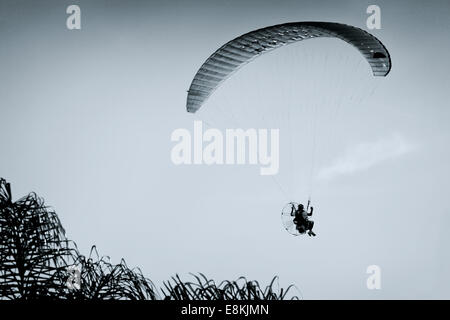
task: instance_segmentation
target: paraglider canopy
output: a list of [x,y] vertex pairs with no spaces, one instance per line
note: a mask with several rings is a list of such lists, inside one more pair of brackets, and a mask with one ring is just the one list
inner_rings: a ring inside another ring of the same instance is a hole
[[267,27],[246,33],[230,41],[221,47],[206,60],[195,75],[188,91],[187,102],[187,111],[192,113],[196,112],[220,84],[240,68],[260,55],[291,43],[297,42],[302,40],[320,37],[329,37],[338,38],[354,46],[365,57],[371,68],[374,76],[386,76],[391,68],[391,61],[389,53],[383,44],[376,37],[361,29],[346,24],[327,22],[293,22]]

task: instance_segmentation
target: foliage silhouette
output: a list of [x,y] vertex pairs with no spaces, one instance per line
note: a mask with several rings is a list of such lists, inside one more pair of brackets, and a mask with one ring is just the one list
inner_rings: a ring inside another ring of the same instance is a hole
[[[153,285],[150,280],[146,279],[138,269],[129,269],[124,260],[115,266],[110,262],[108,257],[99,257],[96,248],[92,247],[91,252],[88,258],[80,254],[75,243],[66,238],[64,229],[56,213],[44,205],[44,201],[33,192],[13,203],[10,185],[4,179],[0,179],[0,298],[7,299],[91,299],[156,299],[156,294]],[[70,266],[80,270],[79,290],[71,289],[66,285],[70,275]]]
[[[257,281],[248,281],[245,277],[241,277],[234,281],[225,280],[217,285],[213,280],[209,279],[201,273],[198,275],[191,274],[196,280],[196,282],[183,282],[178,275],[171,278],[171,280],[164,282],[164,288],[160,289],[165,294],[165,299],[172,300],[282,300],[286,298],[290,289],[294,287],[293,285],[289,286],[285,291],[282,287],[280,290],[274,290],[275,286],[275,282],[279,279],[275,276],[267,287],[263,290]],[[295,295],[292,299],[298,299]]]
[[65,232],[56,213],[45,206],[42,200],[33,193],[14,202],[12,200],[10,184],[0,178],[0,296],[9,299],[32,299],[46,297],[59,297],[63,294],[60,280],[67,267],[65,256],[71,256],[68,240],[64,236]]
[[130,269],[122,258],[120,263],[116,265],[112,264],[109,257],[100,257],[95,246],[92,246],[89,257],[78,254],[74,265],[81,270],[79,290],[70,290],[66,297],[70,299],[108,300],[119,300],[123,299],[132,300],[155,300],[157,296],[154,286],[150,280],[144,277],[139,269]]
[[[56,213],[44,204],[43,200],[33,192],[13,203],[10,184],[0,177],[0,299],[55,299],[78,300],[155,300],[161,297],[151,280],[145,277],[139,268],[130,269],[123,258],[119,264],[112,264],[109,257],[99,255],[95,246],[92,247],[88,257],[81,254],[74,242],[66,238],[64,229]],[[235,281],[223,281],[217,284],[199,272],[199,275],[193,275],[197,282],[183,282],[178,275],[163,283],[162,298],[168,300],[285,300],[292,285],[285,290],[283,288],[275,290],[276,276],[264,290],[257,281],[248,281],[243,276]],[[76,286],[69,286],[67,281],[72,281],[70,270],[78,270]],[[298,299],[295,295],[291,299]]]

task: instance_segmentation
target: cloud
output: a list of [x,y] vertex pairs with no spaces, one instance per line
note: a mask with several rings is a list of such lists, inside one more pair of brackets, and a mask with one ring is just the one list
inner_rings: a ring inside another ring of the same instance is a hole
[[318,178],[322,180],[329,180],[341,175],[351,174],[368,169],[381,163],[387,160],[393,159],[408,153],[414,150],[415,146],[407,141],[400,135],[396,134],[388,138],[381,139],[377,141],[369,143],[363,143],[349,149],[345,153],[345,154],[338,158],[330,165],[321,169],[318,174]]

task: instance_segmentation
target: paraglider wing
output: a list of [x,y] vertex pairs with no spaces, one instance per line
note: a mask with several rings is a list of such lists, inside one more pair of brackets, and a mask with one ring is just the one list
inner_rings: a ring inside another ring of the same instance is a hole
[[187,111],[192,113],[196,112],[220,84],[241,67],[260,55],[285,45],[307,39],[321,37],[332,37],[341,39],[357,48],[369,63],[374,76],[386,76],[391,68],[391,60],[388,51],[378,39],[364,30],[345,24],[326,22],[292,22],[263,28],[244,34],[222,46],[205,61],[196,74],[188,90],[187,103]]

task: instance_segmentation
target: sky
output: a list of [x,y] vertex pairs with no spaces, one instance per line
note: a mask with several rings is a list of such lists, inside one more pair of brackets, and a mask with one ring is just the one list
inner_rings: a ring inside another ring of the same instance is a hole
[[[189,280],[189,272],[201,272],[217,280],[233,279],[243,275],[267,284],[277,274],[283,287],[294,282],[304,299],[448,299],[450,251],[448,191],[450,187],[449,66],[450,4],[446,1],[267,1],[39,1],[5,1],[0,2],[0,116],[2,132],[0,176],[10,181],[15,199],[35,190],[57,212],[68,234],[86,254],[92,244],[116,263],[123,257],[129,266],[137,266],[158,285],[176,273]],[[373,3],[381,7],[381,29],[370,31],[384,43],[392,57],[392,70],[386,78],[372,78],[368,65],[354,48],[336,39],[313,39],[276,50],[253,61],[226,81],[195,116],[186,112],[186,92],[195,73],[207,57],[226,42],[246,32],[274,24],[295,21],[331,21],[350,24],[366,30],[367,7]],[[261,176],[255,165],[175,165],[171,160],[171,133],[180,127],[192,130],[195,119],[217,128],[280,128],[280,172],[274,176]],[[290,236],[281,226],[280,211],[288,201],[305,202],[310,195],[314,206],[315,238]],[[81,7],[81,30],[66,29],[66,8],[73,3]],[[381,269],[381,290],[369,290],[366,285],[367,267],[375,264]]]

